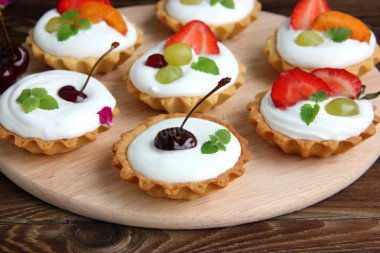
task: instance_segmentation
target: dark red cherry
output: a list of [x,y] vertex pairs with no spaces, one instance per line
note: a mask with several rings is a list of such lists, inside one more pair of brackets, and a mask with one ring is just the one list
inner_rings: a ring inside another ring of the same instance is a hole
[[17,77],[18,76],[26,72],[29,62],[29,53],[27,49],[21,45],[15,43],[11,43],[11,44],[13,51],[13,53],[9,45],[6,45],[3,49],[1,53],[1,65],[6,65],[10,67],[13,67],[14,73]]
[[1,94],[8,88],[17,81],[16,75],[14,73],[12,68],[5,65],[0,65],[0,94]]
[[63,99],[70,102],[79,103],[83,101],[83,100],[87,98],[87,96],[86,94],[82,92],[77,90],[75,87],[68,85],[63,87],[58,91],[58,95]]
[[196,146],[197,144],[197,140],[195,136],[190,132],[182,128],[178,127],[174,127],[172,128],[168,128],[160,131],[156,136],[154,142],[155,147],[162,150],[181,150],[190,149]]
[[154,54],[149,56],[145,64],[147,66],[155,68],[160,68],[164,67],[168,65],[162,54]]

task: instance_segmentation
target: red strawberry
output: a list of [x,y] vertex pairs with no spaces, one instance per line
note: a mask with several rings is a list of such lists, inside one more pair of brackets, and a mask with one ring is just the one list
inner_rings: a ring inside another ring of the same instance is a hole
[[106,4],[112,6],[110,0],[61,0],[58,2],[57,9],[60,14],[61,14],[68,10],[72,9],[76,9],[82,5],[87,2],[98,2]]
[[326,0],[300,0],[296,6],[295,7],[291,15],[290,19],[290,23],[294,30],[306,30],[310,29],[311,24],[314,20],[319,14],[330,10],[330,8]]
[[282,109],[292,106],[298,102],[302,100],[308,100],[309,97],[315,93],[321,90],[325,90],[329,97],[330,90],[327,84],[319,78],[314,75],[299,69],[292,69],[287,71],[281,72],[277,80],[273,83],[271,95],[273,102],[277,108]]
[[166,42],[165,47],[171,44],[180,42],[188,44],[194,50],[197,55],[202,54],[219,54],[219,48],[217,44],[217,41],[213,33],[210,29],[204,22],[197,20],[193,20],[184,25],[180,30],[169,38]]
[[361,80],[356,76],[352,74],[344,69],[320,68],[321,69],[316,69],[311,73],[323,80],[329,87],[331,91],[330,96],[344,96],[348,97],[352,99],[357,98],[361,90],[362,86]]

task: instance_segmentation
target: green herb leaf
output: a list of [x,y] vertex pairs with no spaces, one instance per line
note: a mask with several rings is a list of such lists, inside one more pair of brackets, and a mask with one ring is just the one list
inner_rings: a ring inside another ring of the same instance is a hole
[[69,10],[63,13],[60,18],[60,21],[72,21],[79,17],[80,15],[80,13],[76,10],[73,9]]
[[77,27],[78,25],[80,29],[82,29],[86,30],[91,28],[91,22],[90,20],[86,18],[87,19],[82,19],[78,20],[75,24]]
[[359,99],[365,99],[369,100],[377,98],[380,94],[380,91],[375,93],[366,94],[362,97]]
[[219,69],[214,60],[213,60],[209,58],[200,56],[198,59],[198,62],[193,62],[191,65],[191,69],[192,67],[195,71],[196,70],[210,74],[217,75],[219,75]]
[[210,3],[211,6],[215,5],[217,3],[221,1],[219,0],[211,0]]
[[39,99],[38,99],[34,97],[28,97],[22,102],[22,106],[23,110],[25,113],[29,113],[38,108],[40,102]]
[[57,37],[58,41],[63,41],[68,39],[72,34],[73,33],[72,28],[72,24],[62,24],[58,29],[57,33]]
[[230,142],[231,138],[231,132],[226,129],[220,129],[215,132],[215,135],[209,135],[210,139],[211,140],[206,142],[202,145],[201,150],[202,154],[213,154],[219,151],[219,150],[226,151],[226,145]]
[[219,138],[217,136],[213,135],[209,135],[210,139],[210,141],[214,144],[216,144],[219,140]]
[[231,135],[230,131],[229,131],[226,129],[221,129],[217,131],[216,132],[215,134],[223,144],[227,144],[229,143],[231,139]]
[[301,108],[301,117],[304,122],[308,125],[310,125],[311,122],[313,122],[320,109],[320,106],[317,104],[314,105],[314,107],[310,104],[304,104]]
[[38,108],[46,110],[50,110],[57,109],[58,107],[58,103],[55,99],[55,98],[49,95],[48,94],[46,89],[44,88],[35,88],[31,89],[24,89],[21,93],[21,95],[15,101],[22,104],[23,111],[26,113],[32,112],[34,110]]
[[215,146],[217,146],[219,150],[226,151],[226,147],[223,143],[219,142],[215,144],[217,145]]
[[207,142],[206,142],[202,145],[201,150],[202,154],[213,154],[217,152],[218,152],[219,148],[214,144],[210,141],[209,141]]
[[39,99],[43,99],[47,94],[47,92],[45,88],[33,88],[31,91],[31,96],[33,96]]
[[309,98],[310,101],[316,102],[320,102],[326,100],[327,100],[328,96],[325,90],[321,90],[315,93],[311,96]]
[[16,100],[16,102],[20,103],[22,104],[25,100],[26,99],[31,96],[31,89],[24,89],[21,94]]
[[344,27],[334,27],[326,31],[326,35],[330,38],[335,42],[339,43],[344,41],[347,40],[352,33],[353,32],[349,29]]
[[234,1],[232,0],[221,0],[221,4],[225,7],[228,8],[233,9],[235,8]]
[[49,95],[46,95],[44,99],[40,100],[39,108],[45,110],[51,110],[58,109],[58,103],[55,99],[55,98]]

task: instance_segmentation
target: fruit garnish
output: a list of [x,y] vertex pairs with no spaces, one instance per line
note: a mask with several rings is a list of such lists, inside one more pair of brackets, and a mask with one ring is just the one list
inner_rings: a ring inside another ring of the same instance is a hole
[[58,2],[57,9],[60,14],[61,14],[71,9],[76,9],[82,5],[87,2],[98,2],[106,4],[112,6],[111,2],[108,0],[61,0]]
[[187,115],[182,123],[180,127],[167,128],[162,130],[158,132],[154,140],[154,146],[159,149],[164,150],[181,150],[193,148],[197,145],[197,141],[195,136],[190,132],[183,128],[188,119],[198,106],[211,95],[216,91],[230,82],[231,78],[227,77],[221,79],[213,90],[212,90],[201,99],[192,109]]
[[210,2],[211,6],[216,5],[214,4],[219,3],[223,6],[227,8],[234,9],[235,7],[234,0],[211,0]]
[[103,3],[97,2],[86,2],[77,9],[80,14],[80,19],[87,18],[94,24],[95,24],[101,21],[105,21],[108,25],[112,27],[122,34],[125,35],[127,32],[127,26],[120,12],[113,7],[109,5]]
[[105,127],[109,127],[112,126],[113,122],[113,117],[112,108],[108,106],[104,106],[101,111],[97,112],[97,113],[99,116],[100,123]]
[[15,101],[21,104],[22,104],[22,108],[25,113],[29,113],[38,108],[45,110],[53,110],[58,108],[58,104],[54,97],[50,96],[45,88],[33,88],[31,89],[24,89],[21,94]]
[[326,0],[302,0],[298,2],[298,3],[295,7],[290,17],[290,23],[293,29],[296,30],[309,30],[311,27],[312,22],[314,21],[316,17],[322,13],[330,10],[330,8]]
[[297,37],[295,43],[301,46],[317,46],[323,43],[324,41],[322,37],[317,33],[313,31],[309,30],[308,30],[301,32]]
[[181,3],[187,5],[196,5],[200,4],[203,0],[180,0]]
[[330,89],[328,85],[323,81],[321,79],[310,73],[308,73],[299,69],[295,68],[287,71],[281,72],[277,80],[273,83],[271,95],[274,104],[278,109],[284,110],[302,100],[308,100],[309,97],[317,92],[317,91],[324,90],[329,97],[330,93]]
[[164,84],[168,84],[177,80],[183,76],[183,72],[181,68],[177,66],[172,65],[168,65],[162,68],[156,73],[155,78],[159,83]]
[[359,107],[357,103],[353,100],[349,98],[343,97],[339,97],[341,98],[336,98],[329,102],[325,107],[326,112],[332,115],[337,116],[351,116],[358,115],[359,113]]
[[164,67],[168,65],[166,61],[165,60],[164,56],[161,54],[154,54],[149,56],[145,64],[147,66],[155,68],[160,68]]
[[181,29],[170,37],[166,42],[164,48],[172,44],[181,42],[186,44],[190,46],[194,50],[197,55],[202,54],[219,54],[219,48],[215,36],[208,26],[204,22],[197,20],[193,20],[184,25]]
[[192,50],[190,46],[184,43],[174,43],[167,46],[164,50],[164,57],[166,61],[169,65],[181,66],[189,64],[192,59]]
[[215,132],[215,135],[209,135],[210,139],[211,140],[206,142],[202,145],[201,149],[201,153],[204,154],[213,154],[219,151],[219,150],[226,151],[226,145],[230,142],[231,138],[231,132],[226,129],[220,129]]
[[215,75],[219,75],[219,69],[217,65],[214,60],[211,59],[206,57],[200,56],[197,62],[193,62],[191,65],[191,68],[202,72]]
[[362,87],[362,83],[360,79],[356,76],[352,74],[344,69],[323,68],[313,70],[311,73],[321,79],[329,86],[330,90],[330,96],[343,96],[348,97],[353,99],[358,97],[358,96],[361,91]]
[[373,93],[365,94],[366,85],[362,85],[362,89],[358,97],[360,98],[358,99],[365,99],[369,100],[377,98],[380,94],[380,91]]
[[0,95],[9,87],[16,82],[18,76],[24,73],[28,67],[29,61],[29,54],[27,49],[20,45],[15,43],[12,43],[8,34],[3,18],[2,12],[0,9],[0,19],[1,25],[7,44],[1,51],[0,59]]
[[326,100],[328,97],[326,92],[324,91],[326,90],[320,90],[309,97],[309,101],[315,102],[314,106],[308,103],[304,104],[301,108],[301,110],[300,114],[303,121],[308,125],[313,121],[319,112],[320,108],[319,104],[317,103]]
[[353,32],[349,29],[344,27],[334,27],[326,31],[326,35],[332,40],[335,42],[339,43],[344,41],[347,40],[352,33]]
[[96,68],[103,58],[107,56],[112,50],[119,46],[119,42],[113,42],[111,45],[110,49],[103,54],[97,61],[92,68],[89,74],[88,75],[86,80],[83,86],[80,91],[76,90],[76,88],[70,85],[65,86],[61,88],[58,92],[58,95],[63,99],[67,101],[75,103],[79,103],[83,101],[83,100],[87,98],[87,96],[84,92],[85,89],[89,81],[89,80],[93,73]]
[[313,22],[311,26],[312,30],[322,31],[326,31],[335,27],[340,28],[338,27],[343,27],[347,28],[352,31],[352,34],[348,37],[363,42],[369,42],[371,36],[371,32],[367,26],[363,22],[356,18],[348,14],[336,11],[327,11],[320,14]]

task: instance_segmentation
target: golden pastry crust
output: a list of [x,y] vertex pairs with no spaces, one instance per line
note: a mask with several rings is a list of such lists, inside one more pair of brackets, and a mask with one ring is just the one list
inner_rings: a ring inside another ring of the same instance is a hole
[[[249,24],[258,18],[261,7],[261,3],[256,0],[253,9],[249,15],[243,19],[237,22],[221,25],[208,25],[215,35],[216,39],[220,41],[230,38],[238,34],[244,30]],[[160,0],[155,6],[157,18],[163,23],[171,29],[176,32],[182,27],[185,23],[178,20],[172,17],[168,14],[166,10],[166,6],[167,0]]]
[[[135,60],[129,63],[126,67],[122,74],[122,80],[126,83],[126,87],[128,92],[147,104],[151,107],[156,110],[161,110],[166,111],[170,113],[188,113],[204,96],[188,97],[181,96],[179,97],[154,97],[137,89],[132,82],[129,77],[129,71],[133,64],[137,59]],[[245,81],[243,74],[246,70],[246,68],[239,60],[235,54],[235,57],[239,66],[239,73],[235,81],[235,83],[221,92],[210,96],[194,111],[197,112],[205,112],[212,108],[212,107],[220,105],[235,94],[237,89],[243,85]]]
[[191,200],[200,197],[227,186],[232,180],[239,177],[245,173],[243,165],[251,159],[251,155],[246,148],[248,141],[239,135],[233,127],[222,122],[214,118],[200,114],[193,114],[192,117],[209,120],[217,123],[229,129],[233,135],[237,138],[241,146],[241,154],[234,167],[219,175],[218,177],[207,180],[197,182],[179,183],[168,183],[151,180],[140,174],[134,171],[127,157],[127,151],[130,145],[135,138],[151,126],[163,120],[173,118],[186,116],[186,114],[177,113],[173,114],[160,114],[149,119],[132,130],[121,134],[121,139],[114,144],[112,149],[115,155],[112,161],[112,165],[120,170],[120,178],[137,186],[142,190],[151,196],[156,197],[163,197],[165,198]]
[[376,133],[376,126],[374,126],[380,122],[380,118],[376,114],[370,126],[358,136],[351,137],[343,141],[330,140],[324,141],[316,141],[297,139],[291,138],[271,129],[266,123],[260,111],[261,102],[266,93],[267,92],[262,92],[256,95],[256,100],[248,104],[247,107],[249,114],[248,121],[255,127],[258,134],[271,144],[279,147],[286,153],[298,154],[304,157],[316,156],[325,158],[333,154],[342,154],[363,141],[372,136]]
[[[102,126],[98,127],[96,130],[87,133],[81,136],[69,139],[62,139],[47,141],[37,138],[25,138],[13,132],[7,130],[4,126],[0,124],[0,139],[7,140],[13,143],[18,147],[25,149],[32,153],[37,154],[54,155],[56,154],[69,152],[97,139],[99,133],[103,132],[109,129],[109,128]],[[113,115],[116,116],[119,112],[118,108],[115,107],[113,111]]]
[[[263,51],[267,56],[270,63],[278,72],[280,72],[295,68],[299,68],[310,73],[315,68],[306,68],[298,66],[293,65],[282,59],[277,50],[277,30],[274,35],[267,38]],[[348,72],[358,76],[361,76],[373,69],[376,64],[380,61],[380,50],[379,45],[376,45],[373,55],[365,60],[353,65],[351,65],[345,68]]]
[[[75,71],[80,73],[89,74],[92,68],[95,64],[99,57],[94,57],[78,58],[66,56],[57,56],[46,52],[41,49],[37,44],[34,39],[33,34],[34,29],[30,29],[28,37],[26,39],[26,45],[30,48],[32,53],[36,58],[55,69],[59,69]],[[119,52],[112,52],[103,59],[99,64],[95,70],[93,74],[101,73],[105,73],[110,71],[126,61],[144,41],[143,34],[142,30],[136,26],[135,26],[137,33],[137,37],[136,41],[134,45]]]

